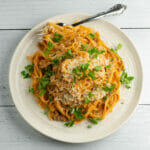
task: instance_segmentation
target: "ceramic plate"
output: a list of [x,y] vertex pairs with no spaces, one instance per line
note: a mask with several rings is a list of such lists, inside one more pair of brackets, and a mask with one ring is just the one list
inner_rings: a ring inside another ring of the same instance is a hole
[[[21,41],[16,49],[11,62],[10,66],[9,79],[9,83],[12,96],[15,104],[22,117],[34,128],[38,131],[47,136],[61,141],[75,143],[91,142],[96,140],[101,139],[111,134],[115,131],[127,120],[134,110],[138,103],[142,85],[142,70],[140,60],[136,50],[133,44],[123,32],[112,24],[107,22],[103,20],[97,20],[83,24],[100,32],[101,39],[110,47],[115,47],[118,43],[122,43],[123,47],[119,52],[119,55],[123,58],[128,74],[134,76],[135,78],[132,84],[132,88],[130,90],[123,88],[120,89],[121,95],[120,101],[118,103],[115,107],[112,113],[111,113],[103,120],[97,125],[93,125],[92,129],[88,129],[87,126],[88,122],[85,121],[70,128],[64,126],[63,122],[50,121],[40,108],[36,102],[34,97],[28,91],[29,87],[31,87],[31,79],[23,79],[20,73],[29,62],[27,61],[26,57],[31,55],[38,49],[37,46],[38,37],[35,33],[40,30],[42,26],[46,24],[48,21],[53,22],[63,22],[67,24],[70,24],[77,20],[80,20],[84,18],[88,17],[88,15],[82,14],[65,14],[51,18],[41,23],[28,32],[25,36]],[[125,103],[122,106],[121,102]]]

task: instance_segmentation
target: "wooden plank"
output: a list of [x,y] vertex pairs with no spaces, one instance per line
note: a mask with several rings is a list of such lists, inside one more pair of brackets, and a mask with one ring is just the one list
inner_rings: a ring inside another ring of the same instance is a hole
[[1,128],[0,137],[0,145],[1,149],[9,150],[11,146],[11,150],[21,149],[24,150],[29,149],[34,150],[32,149],[41,150],[51,149],[54,150],[71,150],[77,150],[75,149],[81,150],[85,149],[86,150],[91,150],[100,149],[102,148],[103,150],[118,149],[125,150],[130,149],[135,150],[139,149],[146,150],[150,149],[150,130],[148,130],[150,125],[150,116],[149,118],[150,110],[150,106],[148,105],[144,106],[143,104],[143,106],[139,106],[137,110],[128,122],[115,133],[108,137],[103,140],[91,143],[83,144],[68,144],[55,141],[42,135],[29,126],[21,117],[15,108],[16,107],[0,107],[0,130]]
[[19,42],[23,36],[27,31],[0,31],[0,63],[0,105],[12,105],[13,103],[10,93],[9,89],[8,80],[9,66],[11,58],[16,47]]
[[103,1],[97,0],[75,0],[77,1],[71,0],[64,0],[66,1],[58,0],[53,1],[51,0],[43,0],[45,1],[37,0],[28,1],[22,0],[12,0],[14,1],[6,0],[0,0],[0,29],[19,28],[30,28],[42,21],[53,16],[60,14],[74,12],[82,12],[92,14],[103,11],[115,4],[118,3],[122,3],[127,4],[128,8],[124,14],[120,16],[107,18],[107,20],[111,22],[119,27],[150,27],[150,15],[150,1],[148,0],[131,0],[126,1],[114,0],[116,1],[108,0]]
[[[8,84],[8,71],[10,60],[15,49],[15,48],[23,36],[27,31],[24,31],[12,30],[10,31],[0,31],[0,53],[1,51],[0,60],[0,105],[12,105],[13,103],[10,94]],[[131,29],[133,30],[122,30],[126,33],[127,33],[132,40],[136,46],[139,53],[140,54],[143,65],[144,75],[145,75],[144,78],[143,90],[141,99],[140,104],[150,104],[149,98],[150,96],[149,88],[150,82],[149,78],[150,74],[150,70],[148,69],[150,64],[149,62],[150,50],[149,52],[150,46],[149,44],[150,30],[135,30]],[[144,38],[144,39],[141,43],[141,39]]]

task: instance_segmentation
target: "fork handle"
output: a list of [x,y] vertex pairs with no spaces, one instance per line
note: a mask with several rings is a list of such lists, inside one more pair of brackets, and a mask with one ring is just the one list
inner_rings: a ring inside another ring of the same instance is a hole
[[103,12],[101,12],[95,15],[80,21],[76,23],[73,23],[72,26],[78,26],[76,25],[82,24],[86,22],[88,22],[94,19],[98,19],[100,17],[110,16],[117,15],[121,14],[126,10],[127,6],[122,4],[117,4],[115,5],[108,10]]

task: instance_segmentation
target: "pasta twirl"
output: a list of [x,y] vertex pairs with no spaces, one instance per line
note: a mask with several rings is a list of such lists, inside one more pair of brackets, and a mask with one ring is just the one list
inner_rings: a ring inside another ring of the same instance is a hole
[[32,83],[32,91],[41,107],[42,108],[47,110],[48,117],[52,120],[65,121],[70,121],[70,124],[67,123],[66,126],[71,126],[75,123],[78,123],[85,119],[104,119],[107,114],[112,111],[115,104],[119,101],[120,93],[119,94],[121,72],[122,72],[124,68],[124,64],[122,60],[115,51],[108,48],[103,42],[100,37],[99,33],[90,28],[81,25],[74,27],[68,25],[61,27],[53,23],[48,23],[47,27],[44,31],[44,35],[42,41],[38,45],[39,49],[31,56],[26,57],[32,64],[32,69],[28,71],[31,73]]

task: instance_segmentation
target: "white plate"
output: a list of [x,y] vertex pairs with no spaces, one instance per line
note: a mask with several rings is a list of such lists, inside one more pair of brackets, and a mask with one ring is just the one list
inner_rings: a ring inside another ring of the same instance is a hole
[[[80,20],[88,16],[84,14],[65,14],[47,20],[38,25],[31,30],[26,35],[21,41],[16,49],[11,62],[10,66],[9,79],[9,83],[12,96],[15,104],[18,110],[24,119],[34,128],[43,134],[49,137],[62,141],[74,143],[80,143],[93,141],[104,138],[112,133],[118,129],[129,117],[137,105],[138,103],[142,85],[142,70],[140,60],[136,50],[132,43],[122,31],[113,25],[103,20],[99,20],[90,22],[83,25],[94,28],[97,31],[99,31],[102,39],[109,47],[115,47],[118,43],[122,43],[123,47],[119,52],[125,63],[129,75],[133,75],[135,78],[132,84],[132,88],[129,90],[121,87],[121,99],[115,107],[114,111],[111,113],[102,121],[98,125],[94,125],[90,130],[85,126],[89,123],[85,121],[80,124],[74,126],[70,128],[65,127],[63,122],[50,121],[40,108],[34,99],[35,99],[28,91],[29,87],[31,87],[31,79],[23,79],[20,74],[20,73],[29,62],[26,60],[26,56],[32,55],[37,49],[37,37],[35,33],[48,21],[55,22],[62,22],[70,24],[77,20]],[[125,104],[121,104],[122,101]]]

